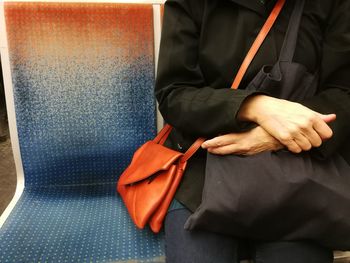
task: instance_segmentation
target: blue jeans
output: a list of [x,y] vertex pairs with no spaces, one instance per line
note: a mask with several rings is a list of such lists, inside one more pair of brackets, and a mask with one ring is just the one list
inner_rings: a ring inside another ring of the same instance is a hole
[[[205,231],[188,231],[183,228],[185,222],[190,215],[190,211],[186,209],[178,209],[169,212],[165,220],[166,261],[168,263],[238,263],[240,260],[240,251],[243,245],[247,245],[247,243],[230,236],[221,235]],[[299,241],[297,242],[249,242],[250,258],[256,263],[329,263],[333,262],[333,252],[330,250],[308,241]]]

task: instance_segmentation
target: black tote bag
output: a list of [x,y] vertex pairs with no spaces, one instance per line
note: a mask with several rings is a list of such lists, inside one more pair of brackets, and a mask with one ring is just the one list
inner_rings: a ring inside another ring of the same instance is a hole
[[[201,205],[189,218],[184,227],[189,230],[202,229],[248,239],[271,241],[312,240],[332,249],[345,250],[350,249],[350,166],[338,153],[325,160],[315,159],[310,152],[294,154],[286,150],[282,150],[275,152],[265,152],[251,156],[240,156],[234,155],[220,156],[208,153],[204,188]],[[247,88],[266,92],[276,97],[293,101],[299,101],[314,95],[316,91],[318,78],[317,74],[310,74],[305,67],[292,61],[296,44],[298,32],[304,4],[304,0],[296,1],[291,17],[278,62],[272,66],[264,66]]]

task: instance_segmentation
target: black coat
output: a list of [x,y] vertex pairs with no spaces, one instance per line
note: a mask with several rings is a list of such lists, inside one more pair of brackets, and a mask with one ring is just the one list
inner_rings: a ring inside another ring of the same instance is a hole
[[[197,137],[202,136],[209,138],[221,134],[240,131],[242,124],[235,118],[241,104],[252,93],[245,90],[246,86],[264,64],[274,64],[277,60],[293,5],[293,1],[288,0],[277,21],[248,70],[238,90],[231,90],[230,87],[234,77],[242,61],[276,1],[271,0],[264,4],[259,0],[168,0],[165,5],[163,28],[155,92],[159,104],[159,108],[165,120],[175,128],[166,144],[177,150],[185,151]],[[311,73],[319,70],[321,76],[317,95],[302,103],[310,108],[322,113],[337,113],[337,120],[330,124],[335,135],[312,153],[318,158],[326,158],[339,151],[350,164],[350,0],[306,0],[294,61],[305,65]],[[200,150],[189,162],[183,181],[175,197],[191,210],[195,210],[200,202],[204,179],[205,160],[206,156],[205,151]]]

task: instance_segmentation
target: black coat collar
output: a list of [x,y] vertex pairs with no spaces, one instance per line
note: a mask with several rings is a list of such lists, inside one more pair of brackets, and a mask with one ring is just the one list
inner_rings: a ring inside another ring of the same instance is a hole
[[276,1],[268,0],[229,0],[236,3],[240,5],[250,9],[262,15],[266,14],[266,11],[270,9],[271,5]]

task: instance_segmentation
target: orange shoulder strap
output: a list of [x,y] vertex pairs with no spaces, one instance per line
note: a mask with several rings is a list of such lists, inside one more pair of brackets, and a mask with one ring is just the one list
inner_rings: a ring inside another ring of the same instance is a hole
[[265,39],[271,29],[282,9],[285,3],[285,0],[278,0],[268,18],[259,33],[252,45],[241,65],[241,66],[232,84],[231,88],[236,90],[239,86],[247,70],[253,59],[257,53]]

